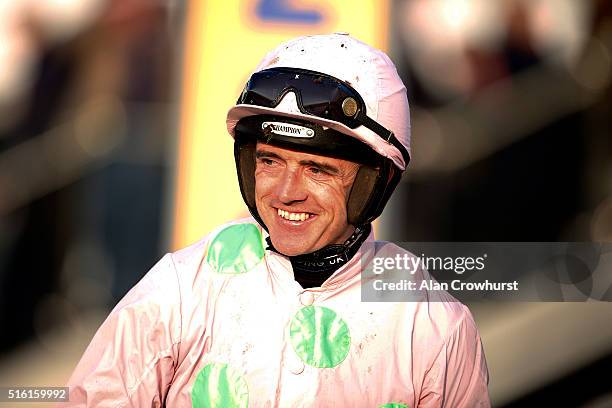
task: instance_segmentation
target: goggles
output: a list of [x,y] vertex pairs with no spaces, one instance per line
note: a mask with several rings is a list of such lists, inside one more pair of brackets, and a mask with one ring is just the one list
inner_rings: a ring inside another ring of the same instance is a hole
[[329,75],[304,69],[277,67],[263,70],[255,73],[251,76],[236,104],[248,104],[274,109],[288,92],[295,92],[298,107],[302,113],[341,123],[352,129],[363,125],[397,148],[401,153],[407,164],[410,158],[407,150],[397,139],[392,132],[366,115],[366,105],[359,93],[347,83]]

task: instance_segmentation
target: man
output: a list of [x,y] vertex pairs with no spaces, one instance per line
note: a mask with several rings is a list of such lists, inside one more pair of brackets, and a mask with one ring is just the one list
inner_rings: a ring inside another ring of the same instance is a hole
[[253,218],[224,225],[191,247],[165,256],[119,303],[97,333],[71,378],[70,401],[88,406],[301,407],[466,407],[489,406],[487,387],[488,376],[480,339],[469,310],[448,296],[435,302],[373,303],[360,302],[361,267],[368,256],[363,248],[381,248],[385,245],[373,241],[370,223],[381,213],[409,160],[409,117],[406,90],[388,56],[344,34],[301,37],[281,45],[266,56],[251,77],[237,103],[228,113],[228,130],[235,139],[235,158],[241,192]]

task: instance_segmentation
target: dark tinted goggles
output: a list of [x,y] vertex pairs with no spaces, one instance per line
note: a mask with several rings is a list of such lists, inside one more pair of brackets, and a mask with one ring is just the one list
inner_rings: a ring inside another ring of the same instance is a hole
[[395,137],[393,133],[366,115],[366,105],[359,93],[346,82],[325,74],[308,70],[293,68],[270,68],[253,74],[247,83],[237,103],[255,105],[270,108],[275,108],[286,94],[291,91],[295,93],[299,109],[303,113],[338,122],[354,129],[362,125],[371,130],[400,150],[406,163],[410,160],[407,150]]

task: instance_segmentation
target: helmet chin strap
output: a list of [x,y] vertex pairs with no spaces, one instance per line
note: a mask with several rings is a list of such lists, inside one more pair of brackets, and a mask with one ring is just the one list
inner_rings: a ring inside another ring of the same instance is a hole
[[[361,245],[367,238],[371,230],[371,224],[367,224],[356,227],[354,233],[342,244],[336,244],[328,245],[318,250],[311,253],[294,256],[289,256],[293,269],[295,280],[304,288],[315,287],[319,287],[337,270],[349,261],[357,252]],[[271,250],[280,254],[286,256],[274,248],[269,236],[266,239],[268,245],[267,249]]]

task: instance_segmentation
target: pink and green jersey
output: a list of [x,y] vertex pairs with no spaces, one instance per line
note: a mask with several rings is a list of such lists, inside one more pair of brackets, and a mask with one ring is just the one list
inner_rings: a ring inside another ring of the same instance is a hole
[[[70,380],[70,406],[105,407],[144,407],[157,406],[180,407],[411,407],[489,407],[488,374],[480,338],[469,309],[451,297],[433,302],[362,302],[360,288],[363,251],[334,273],[321,287],[304,289],[295,281],[289,259],[266,249],[266,234],[254,220],[248,219],[224,226],[194,245],[163,257],[114,309],[95,335]],[[381,248],[386,246],[370,237],[363,247]]]

